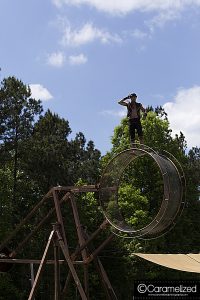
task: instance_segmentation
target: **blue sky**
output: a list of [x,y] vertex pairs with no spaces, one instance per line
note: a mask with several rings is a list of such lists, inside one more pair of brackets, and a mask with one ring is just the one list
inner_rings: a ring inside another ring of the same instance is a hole
[[125,109],[117,104],[118,100],[133,92],[138,93],[138,101],[142,102],[144,106],[151,106],[163,105],[168,114],[173,133],[184,132],[189,147],[200,145],[200,0],[63,0],[0,0],[0,56],[1,80],[5,77],[14,75],[30,86],[34,97],[42,99],[45,110],[48,108],[68,120],[73,133],[72,137],[77,132],[82,131],[87,140],[93,140],[96,146],[103,154],[111,148],[110,140],[115,127],[125,113]]

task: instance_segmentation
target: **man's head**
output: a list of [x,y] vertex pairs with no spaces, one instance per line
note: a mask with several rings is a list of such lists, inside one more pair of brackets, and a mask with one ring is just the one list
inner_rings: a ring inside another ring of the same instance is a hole
[[136,101],[137,97],[138,96],[134,93],[130,94],[130,97],[131,101]]

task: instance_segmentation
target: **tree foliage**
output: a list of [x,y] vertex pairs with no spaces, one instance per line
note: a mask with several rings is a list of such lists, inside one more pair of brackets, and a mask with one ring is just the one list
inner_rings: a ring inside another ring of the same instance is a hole
[[[165,235],[157,239],[151,241],[135,240],[122,241],[125,257],[128,258],[128,263],[134,271],[131,276],[138,279],[143,278],[156,279],[160,278],[165,279],[171,279],[189,278],[189,275],[183,272],[168,270],[145,262],[135,258],[132,253],[136,252],[165,253],[179,253],[198,252],[199,247],[198,242],[200,233],[198,229],[200,224],[198,216],[200,212],[199,191],[199,187],[200,157],[198,148],[192,148],[187,154],[187,144],[184,136],[182,132],[173,138],[167,115],[161,106],[154,110],[151,106],[146,118],[142,120],[145,144],[163,155],[166,151],[172,154],[181,164],[184,170],[186,178],[186,206],[184,212],[177,225],[169,232]],[[136,228],[150,223],[161,205],[163,190],[162,177],[154,162],[147,158],[139,158],[126,168],[123,176],[119,190],[119,206],[126,219],[127,223],[132,224]],[[102,158],[102,166],[104,167],[114,155],[130,147],[129,140],[128,120],[125,117],[121,122],[114,130],[112,140],[113,148]],[[198,278],[194,273],[192,278]]]
[[[91,140],[87,142],[83,132],[76,133],[74,138],[69,137],[72,131],[67,120],[48,110],[44,114],[41,102],[32,98],[30,88],[21,81],[13,77],[8,77],[2,81],[0,92],[0,197],[0,210],[1,214],[0,229],[0,239],[2,240],[41,198],[51,187],[61,185],[67,186],[72,185],[96,184],[105,166],[113,156],[130,147],[128,125],[127,118],[122,119],[120,124],[114,129],[111,149],[103,158]],[[167,234],[155,240],[147,241],[140,239],[124,239],[117,236],[100,254],[103,264],[120,299],[132,299],[132,291],[134,279],[171,279],[196,278],[196,276],[162,268],[142,261],[134,256],[134,252],[171,253],[178,253],[199,252],[199,246],[198,241],[200,237],[199,226],[200,200],[200,149],[196,147],[187,152],[187,145],[183,132],[173,137],[167,115],[162,107],[153,108],[149,106],[147,117],[142,120],[145,144],[160,153],[167,151],[176,157],[184,169],[187,185],[186,194],[187,204],[183,214],[177,225]],[[163,190],[162,175],[152,159],[141,157],[129,165],[124,171],[119,189],[118,204],[128,224],[138,229],[148,224],[156,214],[160,206]],[[82,227],[90,234],[95,231],[104,219],[98,200],[98,193],[87,193],[79,195],[76,199]],[[20,278],[31,278],[28,269],[24,267],[19,267],[13,269],[0,280],[0,299],[21,299],[26,299],[30,283],[27,279],[23,285]],[[42,230],[37,232],[37,237],[33,237],[21,254],[25,257],[30,256],[36,258],[42,254],[51,229],[51,222],[53,218],[49,220]],[[72,253],[77,246],[77,237],[72,212],[63,204],[62,213],[66,215],[67,234]],[[97,275],[93,272],[91,276],[91,291],[93,299],[104,299]],[[43,207],[31,221],[35,222],[43,218],[52,206],[52,202],[48,201],[47,206]],[[91,251],[105,240],[110,235],[110,228],[99,236],[92,246]],[[38,293],[44,292],[46,286],[50,287],[49,279],[53,280],[48,271],[43,279],[43,285]],[[33,229],[33,223],[23,227],[25,235]],[[70,290],[70,296],[73,300],[76,294]],[[18,242],[14,240],[11,246],[15,247]],[[37,299],[50,299],[42,296]]]
[[[100,157],[100,151],[96,149],[92,140],[87,142],[83,133],[77,133],[74,139],[70,139],[71,129],[68,121],[49,110],[42,114],[43,109],[41,102],[32,98],[30,87],[14,77],[8,77],[1,82],[0,96],[0,181],[1,185],[0,192],[1,201],[0,206],[1,219],[0,224],[0,241],[4,239],[31,209],[51,187],[61,185],[67,186],[76,184],[78,180],[82,180],[88,184],[96,184],[99,176],[100,169],[99,165]],[[8,292],[8,299],[26,299],[30,283],[24,283],[22,288],[20,278],[30,278],[30,273],[27,268],[19,267],[17,272],[12,268],[11,273],[15,280],[14,281],[7,279],[5,281],[10,290],[10,294]],[[52,227],[50,218],[43,228],[29,242],[23,249],[22,256],[26,257],[39,258],[42,254],[47,239]],[[49,201],[46,206],[42,207],[32,218],[31,223],[23,227],[23,231],[15,238],[9,246],[13,248],[19,243],[18,239],[23,239],[34,227],[35,222],[42,220],[48,212],[53,206],[53,202]],[[86,219],[85,223],[99,222],[92,213],[92,206],[94,211],[96,201],[93,195],[88,194],[80,202],[85,206]],[[0,289],[0,295],[4,295],[6,290],[2,282]],[[26,292],[21,294],[18,289],[27,289]],[[44,279],[44,283],[48,281],[48,272]],[[69,239],[75,239],[72,235]],[[41,292],[45,290],[41,288]]]
[[41,113],[42,109],[41,102],[31,98],[31,92],[30,87],[25,85],[22,81],[17,79],[14,77],[8,77],[2,81],[1,85],[0,94],[0,150],[1,156],[0,160],[3,165],[9,163],[13,173],[13,189],[12,200],[14,205],[17,198],[17,190],[18,172],[20,172],[20,168],[21,146],[23,142],[31,134],[33,127],[34,119],[37,115]]

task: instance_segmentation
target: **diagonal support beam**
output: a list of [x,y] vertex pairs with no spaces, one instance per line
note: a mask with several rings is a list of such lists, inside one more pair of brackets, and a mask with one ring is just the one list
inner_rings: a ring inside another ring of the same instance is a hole
[[47,259],[47,254],[51,243],[54,236],[55,232],[56,231],[52,230],[49,237],[44,253],[36,275],[35,280],[32,287],[31,292],[30,292],[28,300],[33,300],[37,290],[42,273],[43,270]]
[[81,283],[75,269],[72,261],[70,257],[68,248],[67,248],[59,231],[60,230],[56,230],[56,234],[58,239],[59,244],[62,250],[64,256],[71,272],[73,278],[80,294],[82,300],[88,300],[84,291]]

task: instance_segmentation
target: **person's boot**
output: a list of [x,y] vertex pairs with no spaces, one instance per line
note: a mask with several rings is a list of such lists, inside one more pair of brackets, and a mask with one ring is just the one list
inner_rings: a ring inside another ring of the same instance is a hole
[[139,139],[140,143],[140,147],[143,148],[144,148],[143,144],[144,146],[144,140],[143,136],[140,136]]
[[135,141],[133,140],[131,140],[131,147],[132,149],[135,145]]

